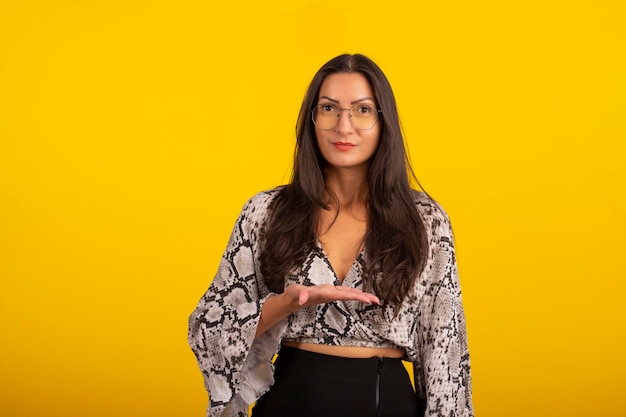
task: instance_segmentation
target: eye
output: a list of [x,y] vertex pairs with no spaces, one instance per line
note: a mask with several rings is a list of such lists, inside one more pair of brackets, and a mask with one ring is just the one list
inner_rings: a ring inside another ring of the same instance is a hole
[[318,106],[320,114],[321,113],[335,113],[337,112],[336,107],[330,104],[321,104]]
[[367,115],[375,112],[375,110],[372,105],[364,104],[360,104],[356,106],[355,107],[354,113],[358,114],[359,115]]

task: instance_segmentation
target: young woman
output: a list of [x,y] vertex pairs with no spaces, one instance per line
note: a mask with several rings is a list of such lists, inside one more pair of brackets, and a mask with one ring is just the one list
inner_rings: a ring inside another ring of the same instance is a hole
[[[293,175],[290,184],[257,194],[243,207],[214,281],[190,317],[189,342],[197,358],[210,398],[207,416],[247,416],[249,405],[256,401],[252,417],[358,417],[473,416],[468,345],[451,229],[447,214],[427,194],[410,189],[410,170],[392,90],[380,67],[363,55],[341,55],[327,62],[313,78],[302,105],[297,126],[297,140]],[[413,362],[415,391],[401,360]]]

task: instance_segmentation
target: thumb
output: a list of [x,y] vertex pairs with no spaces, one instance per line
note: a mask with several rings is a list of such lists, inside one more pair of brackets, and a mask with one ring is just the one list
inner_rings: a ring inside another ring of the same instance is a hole
[[309,292],[305,289],[301,289],[299,293],[298,300],[298,302],[301,307],[303,305],[308,301],[309,297]]

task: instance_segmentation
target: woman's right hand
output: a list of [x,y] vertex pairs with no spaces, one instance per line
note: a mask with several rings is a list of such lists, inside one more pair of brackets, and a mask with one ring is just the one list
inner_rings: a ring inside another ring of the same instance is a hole
[[335,301],[342,301],[351,300],[358,301],[369,304],[380,304],[379,298],[371,293],[364,292],[358,289],[354,288],[326,284],[311,286],[307,286],[299,284],[291,284],[285,290],[283,295],[290,298],[290,304],[294,307],[294,311],[301,307],[327,303]]
[[271,297],[265,300],[261,312],[261,316],[257,328],[255,337],[259,337],[269,329],[290,314],[305,306],[309,306],[337,301],[353,300],[369,304],[380,304],[379,298],[372,294],[353,288],[326,284],[311,286],[307,286],[299,284],[292,284],[287,287],[283,293]]

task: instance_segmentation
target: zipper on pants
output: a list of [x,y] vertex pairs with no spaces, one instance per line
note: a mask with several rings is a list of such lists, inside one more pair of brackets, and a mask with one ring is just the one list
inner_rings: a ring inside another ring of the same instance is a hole
[[375,417],[377,417],[380,403],[380,386],[381,378],[383,367],[383,362],[384,358],[380,357],[379,359],[378,357],[378,367],[376,379],[375,405],[374,416]]

